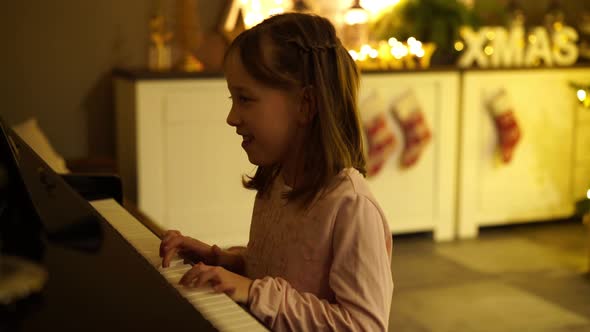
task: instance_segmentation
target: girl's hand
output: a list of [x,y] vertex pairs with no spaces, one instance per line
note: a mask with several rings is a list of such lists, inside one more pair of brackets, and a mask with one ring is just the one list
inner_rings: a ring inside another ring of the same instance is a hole
[[217,265],[219,262],[219,257],[223,251],[215,245],[211,246],[200,241],[187,236],[182,235],[178,230],[167,230],[162,239],[160,246],[160,257],[162,257],[162,267],[168,267],[170,262],[176,254],[188,261],[195,262],[204,262],[210,265]]
[[190,287],[201,287],[207,284],[210,284],[216,292],[221,292],[225,293],[232,298],[235,302],[246,304],[248,300],[249,290],[253,281],[250,279],[229,271],[222,267],[218,266],[212,266],[201,263],[198,263],[182,277],[179,283]]

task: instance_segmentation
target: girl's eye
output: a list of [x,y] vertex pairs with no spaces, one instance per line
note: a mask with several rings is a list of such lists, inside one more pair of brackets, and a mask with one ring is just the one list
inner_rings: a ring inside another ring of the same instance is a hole
[[233,100],[231,101],[235,101],[239,103],[245,103],[251,101],[252,101],[252,99],[244,96],[239,95],[237,96],[230,96],[229,98]]

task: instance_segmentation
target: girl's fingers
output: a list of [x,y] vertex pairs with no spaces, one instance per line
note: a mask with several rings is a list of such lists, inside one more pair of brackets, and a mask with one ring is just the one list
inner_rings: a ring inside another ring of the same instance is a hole
[[194,278],[198,276],[200,267],[200,264],[195,264],[194,266],[183,275],[179,281],[179,284],[186,285],[184,286],[190,285],[194,279]]
[[235,287],[227,284],[223,282],[222,282],[213,286],[214,291],[220,293],[224,293],[230,296],[235,292]]
[[181,236],[181,233],[179,231],[175,230],[167,230],[162,237],[162,241],[165,241],[173,237],[180,236]]
[[165,267],[169,267],[169,265],[172,260],[176,255],[177,253],[177,249],[173,248],[174,249],[170,249],[165,252],[162,262],[162,267],[167,268]]
[[207,269],[202,268],[200,269],[201,273],[198,276],[198,278],[195,283],[194,282],[195,287],[201,287],[205,285],[210,282],[213,284],[217,284],[221,283],[221,281],[219,275],[219,268],[217,267],[210,267]]
[[164,251],[170,240],[176,237],[180,237],[182,236],[179,231],[173,230],[168,230],[170,231],[166,231],[162,237],[162,240],[160,244],[160,257],[164,257],[165,253]]
[[182,237],[175,237],[166,242],[161,244],[161,253],[163,257],[162,264],[163,267],[168,267],[170,262],[175,256],[182,247],[183,239]]
[[196,264],[188,271],[182,276],[178,284],[182,284],[186,286],[190,286],[196,282],[201,278],[201,274],[209,268],[209,267],[202,263],[197,263],[199,264]]

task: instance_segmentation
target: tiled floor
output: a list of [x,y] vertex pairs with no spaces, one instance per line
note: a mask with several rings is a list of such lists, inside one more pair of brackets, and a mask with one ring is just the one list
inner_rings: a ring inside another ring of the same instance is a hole
[[555,222],[488,228],[481,229],[478,239],[435,244],[428,234],[394,236],[394,250],[392,266],[395,287],[390,318],[390,331],[482,332],[493,331],[509,332],[514,331],[590,331],[590,281],[588,249],[590,238],[586,228],[578,221]]

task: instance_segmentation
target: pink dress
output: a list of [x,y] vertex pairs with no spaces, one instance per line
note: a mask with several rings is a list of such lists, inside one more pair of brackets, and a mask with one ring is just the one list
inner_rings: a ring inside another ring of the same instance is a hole
[[289,189],[279,175],[275,181],[269,196],[255,199],[249,243],[244,255],[246,266],[246,275],[254,280],[249,293],[248,305],[251,312],[273,331],[320,331],[325,330],[348,331],[387,331],[393,286],[390,266],[392,247],[392,237],[383,213],[371,193],[363,176],[354,169],[345,169],[337,177],[337,181],[306,210],[299,208],[282,198],[281,193]]

